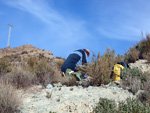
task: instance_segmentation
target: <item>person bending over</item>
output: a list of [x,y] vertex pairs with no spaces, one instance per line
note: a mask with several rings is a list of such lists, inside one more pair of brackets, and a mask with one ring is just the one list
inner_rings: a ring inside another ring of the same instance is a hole
[[80,76],[83,75],[81,73],[77,73],[78,70],[75,69],[79,67],[77,66],[82,66],[82,65],[87,63],[87,57],[89,57],[90,53],[91,52],[87,49],[78,49],[80,50],[76,50],[71,53],[67,58],[61,68],[61,71],[65,73],[65,75],[68,75],[66,76],[73,74],[75,74],[78,79],[81,80]]

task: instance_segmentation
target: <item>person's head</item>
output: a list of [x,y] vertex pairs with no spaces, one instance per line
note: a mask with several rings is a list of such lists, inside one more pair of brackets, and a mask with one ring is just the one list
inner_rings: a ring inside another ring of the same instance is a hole
[[91,52],[87,49],[83,49],[86,53],[89,58],[90,53]]

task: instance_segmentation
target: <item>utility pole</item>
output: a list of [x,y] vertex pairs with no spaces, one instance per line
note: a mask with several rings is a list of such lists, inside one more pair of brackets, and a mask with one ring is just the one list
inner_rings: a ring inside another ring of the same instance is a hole
[[9,24],[8,23],[9,28],[9,32],[8,37],[7,48],[9,46],[10,42],[10,37],[11,29],[13,26]]

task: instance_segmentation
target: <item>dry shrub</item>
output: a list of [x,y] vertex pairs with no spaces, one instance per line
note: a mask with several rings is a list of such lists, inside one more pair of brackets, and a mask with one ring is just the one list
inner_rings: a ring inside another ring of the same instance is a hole
[[93,78],[90,84],[92,85],[96,85],[107,84],[111,81],[110,75],[111,76],[114,64],[118,62],[119,61],[121,57],[119,56],[120,57],[115,57],[115,52],[114,50],[110,50],[110,48],[107,48],[105,54],[102,56],[101,57],[99,52],[97,56],[93,53],[93,55],[90,65],[89,63],[86,70],[87,72],[87,74]]
[[132,48],[130,48],[128,52],[125,53],[125,60],[129,63],[134,63],[136,60],[141,59],[147,59],[150,63],[150,35],[147,35],[146,38],[144,38],[139,42]]
[[15,67],[13,68],[11,73],[7,74],[7,78],[10,83],[17,88],[23,88],[30,87],[34,82],[33,81],[35,80],[35,76],[31,73],[27,71],[26,71],[21,67]]
[[28,54],[28,52],[26,51],[22,51],[21,54]]
[[6,73],[11,71],[10,64],[8,60],[4,58],[1,58],[0,61],[0,74]]
[[144,54],[143,57],[143,58],[147,60],[148,63],[150,63],[150,53],[146,53],[148,54]]
[[56,62],[56,66],[60,71],[63,64],[65,61],[65,59],[58,59]]
[[150,61],[150,35],[147,35],[146,38],[144,38],[132,48],[131,46],[129,50],[129,51],[125,53],[125,61],[128,63],[133,63],[137,60],[139,59],[143,59],[143,58],[148,60],[149,63]]
[[136,49],[140,51],[140,58],[144,58],[144,56],[142,55],[150,53],[150,35],[147,35],[145,39],[144,37],[135,47]]
[[7,62],[19,61],[20,63],[21,59],[22,58],[18,55],[20,54],[13,54],[15,55],[11,54],[13,55],[7,55],[3,57]]
[[[61,76],[61,74],[60,72],[55,65],[54,61],[50,61],[48,58],[42,57],[41,57],[42,55],[38,57],[37,56],[33,56],[25,57],[23,61],[22,59],[22,62],[16,65],[11,66],[12,70],[12,72],[6,74],[6,76],[3,74],[0,75],[4,75],[0,78],[7,80],[12,83],[15,87],[20,88],[25,88],[32,85],[33,84],[41,84],[45,86],[50,83],[58,81],[59,76]],[[6,60],[6,62],[1,63],[3,67],[0,69],[5,70],[10,66],[9,65],[8,61],[13,61],[10,56],[5,58]],[[4,61],[3,59],[2,61]]]
[[58,73],[60,75],[59,71],[58,70],[53,63],[50,63],[49,59],[43,58],[39,59],[39,58],[34,56],[30,56],[30,57],[25,59],[24,68],[26,70],[30,72],[36,76],[36,80],[35,78],[34,83],[39,83],[45,86],[50,83],[57,81],[56,78]]
[[7,82],[5,83],[1,81],[0,84],[0,113],[15,113],[19,112],[19,108],[21,103],[21,101],[17,94],[16,90],[9,84]]
[[33,73],[34,73],[37,65],[38,65],[39,61],[39,59],[37,57],[33,56],[29,56],[28,58],[24,58],[23,67],[24,65],[25,70],[27,70]]
[[115,59],[115,63],[122,61],[124,61],[124,57],[125,56],[121,55],[118,54]]
[[133,48],[130,47],[129,51],[125,53],[125,62],[129,63],[133,63],[139,59],[139,57],[140,53],[137,49]]

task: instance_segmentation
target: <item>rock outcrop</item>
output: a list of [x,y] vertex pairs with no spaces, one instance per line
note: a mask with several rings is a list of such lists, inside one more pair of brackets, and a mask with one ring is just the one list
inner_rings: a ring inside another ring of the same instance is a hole
[[142,71],[142,72],[146,72],[150,73],[150,63],[147,63],[147,60],[139,60],[134,63],[131,63],[129,64],[130,68],[136,68]]

